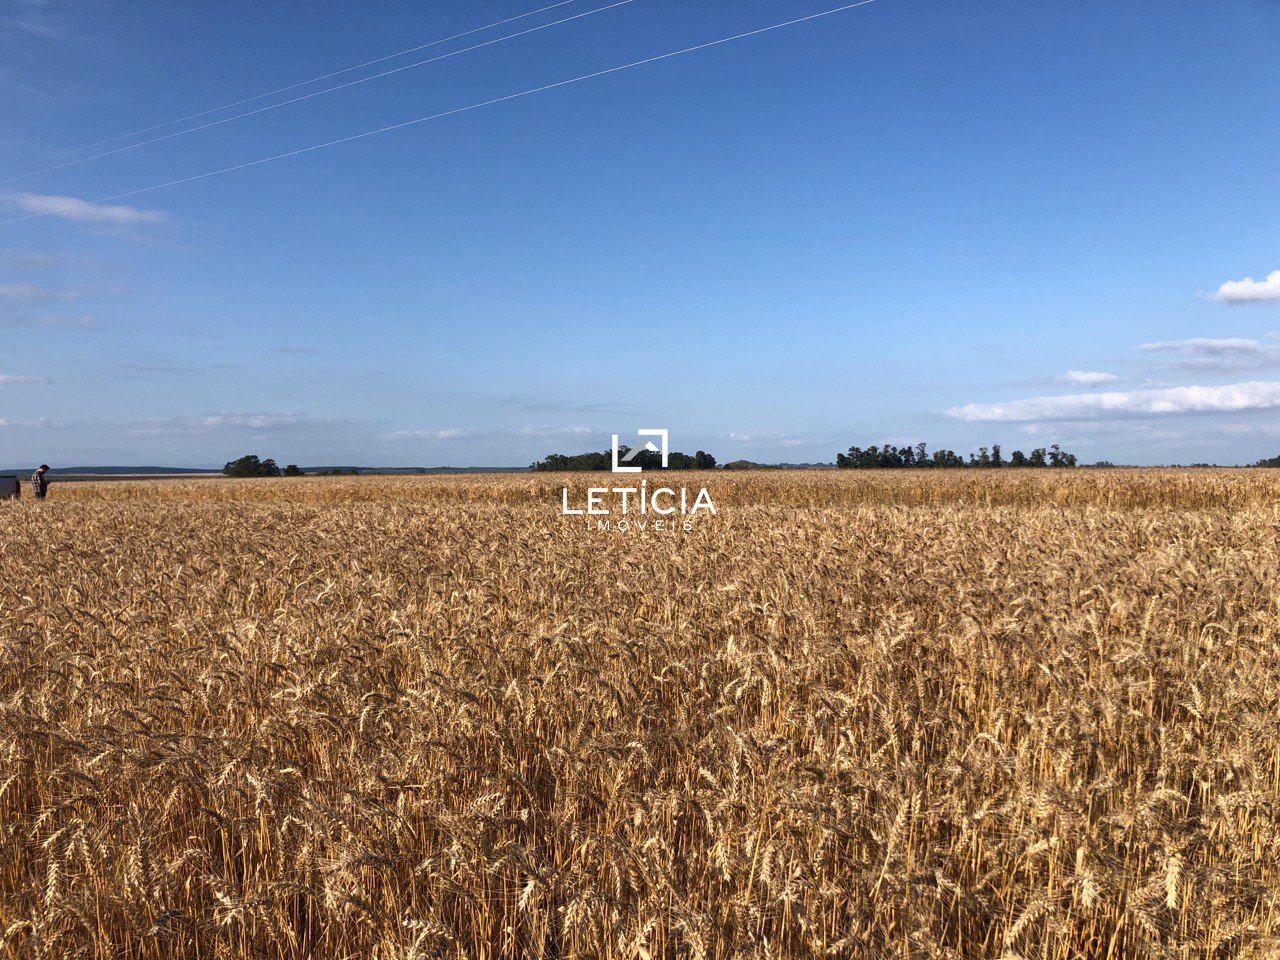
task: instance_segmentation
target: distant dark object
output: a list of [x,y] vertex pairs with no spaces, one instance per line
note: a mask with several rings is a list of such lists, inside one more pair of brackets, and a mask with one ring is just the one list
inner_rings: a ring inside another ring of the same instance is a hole
[[941,449],[929,454],[925,443],[898,447],[888,444],[882,447],[872,446],[865,449],[852,445],[846,453],[837,453],[836,467],[852,469],[952,468],[973,467],[977,468],[1076,467],[1076,456],[1064,451],[1056,444],[1047,449],[1037,447],[1029,456],[1020,451],[1014,451],[1007,463],[1003,458],[1000,445],[979,448],[978,454],[970,453],[967,461],[950,449]]
[[282,471],[283,476],[295,477],[304,476],[304,472],[295,464],[288,464]]
[[1253,465],[1257,467],[1270,468],[1280,467],[1280,454],[1275,457],[1260,459]]
[[20,479],[15,475],[0,475],[0,500],[7,499],[14,499],[20,497]]
[[246,455],[234,461],[227,462],[224,466],[222,471],[225,476],[239,478],[264,477],[281,477],[281,470],[273,459],[260,460],[257,455]]

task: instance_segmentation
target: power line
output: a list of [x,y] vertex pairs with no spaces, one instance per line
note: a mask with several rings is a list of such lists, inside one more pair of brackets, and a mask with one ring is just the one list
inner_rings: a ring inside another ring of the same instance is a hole
[[113,143],[179,123],[197,119],[222,111],[293,90],[306,85],[330,79],[357,70],[438,45],[450,42],[551,10],[572,3],[576,0],[558,0],[558,2],[440,39],[419,45],[327,74],[281,87],[274,90],[204,110],[200,112],[167,121],[71,149],[0,171],[0,176],[36,164],[41,164],[87,150]]
[[618,0],[611,4],[456,50],[434,57],[418,61],[292,98],[167,134],[123,146],[87,157],[80,158],[0,180],[0,185],[6,184],[100,159],[256,115],[395,74],[427,65],[604,12],[632,3],[635,0]]
[[[869,5],[878,0],[857,0],[857,1],[816,13],[624,64],[467,105],[438,113],[412,119],[313,145],[203,173],[88,201],[77,201],[80,206],[94,206],[206,179],[398,130],[582,82],[763,34]],[[46,212],[0,221],[1,226],[49,216]]]

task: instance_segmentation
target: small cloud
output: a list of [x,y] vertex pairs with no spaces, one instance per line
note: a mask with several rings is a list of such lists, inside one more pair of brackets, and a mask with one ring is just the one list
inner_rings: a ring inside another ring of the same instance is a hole
[[15,421],[11,420],[0,419],[0,428],[9,427],[14,427],[34,429],[42,429],[57,425],[43,417],[30,420]]
[[205,417],[197,422],[204,428],[236,428],[260,430],[275,430],[300,425],[305,419],[301,414],[260,414],[229,413]]
[[578,426],[529,426],[518,428],[517,433],[522,436],[539,437],[570,436],[589,435],[596,432],[589,428]]
[[49,383],[48,378],[43,376],[29,375],[22,375],[0,374],[0,386],[5,386],[10,384],[31,383]]
[[70,197],[18,192],[8,194],[5,198],[9,204],[26,213],[35,216],[51,216],[72,221],[90,223],[103,223],[119,225],[160,222],[168,217],[163,211],[148,210],[121,205],[103,205]]
[[1112,373],[1099,371],[1088,371],[1073,369],[1068,371],[1059,379],[1063,381],[1081,385],[1092,386],[1115,381],[1119,378]]
[[29,305],[59,300],[64,301],[77,299],[78,295],[75,291],[53,291],[31,284],[0,284],[0,302]]
[[810,445],[818,441],[810,437],[798,437],[780,433],[752,434],[737,432],[730,432],[727,439],[746,444],[763,444],[789,448]]
[[187,375],[219,371],[225,371],[238,369],[235,364],[223,363],[213,363],[201,366],[162,362],[144,363],[132,362],[119,364],[118,368],[135,375]]
[[318,348],[306,346],[287,345],[276,348],[276,352],[281,354],[303,356],[312,356],[317,355],[321,352]]
[[1280,269],[1267,274],[1266,280],[1258,281],[1250,277],[1235,281],[1228,281],[1222,284],[1216,293],[1211,295],[1211,299],[1233,305],[1238,305],[1251,303],[1280,302]]
[[610,402],[576,404],[558,403],[512,398],[502,402],[517,406],[526,411],[538,413],[573,413],[577,414],[598,413],[614,414],[634,411],[635,407],[629,404]]
[[479,438],[484,435],[471,430],[459,428],[436,430],[400,430],[391,432],[384,435],[385,439],[396,440],[458,440]]
[[1126,419],[1184,414],[1249,412],[1280,407],[1280,381],[1253,381],[1219,386],[1187,386],[1159,389],[1102,392],[1059,396],[1044,396],[992,404],[969,404],[948,409],[947,416],[970,422],[1012,422],[1067,421],[1098,419]]

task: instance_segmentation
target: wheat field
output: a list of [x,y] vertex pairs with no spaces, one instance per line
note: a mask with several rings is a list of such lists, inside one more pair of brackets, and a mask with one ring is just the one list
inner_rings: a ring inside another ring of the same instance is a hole
[[54,484],[48,502],[0,502],[0,956],[11,958],[638,958],[1219,958],[1280,956],[1280,478],[1267,471],[1002,471],[700,473],[682,481],[709,488],[719,509],[678,534],[599,531],[561,513],[561,485],[585,486],[590,478],[541,475]]

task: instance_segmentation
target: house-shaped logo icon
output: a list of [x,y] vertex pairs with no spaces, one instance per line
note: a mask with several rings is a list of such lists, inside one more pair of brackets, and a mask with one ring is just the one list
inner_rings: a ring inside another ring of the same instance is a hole
[[655,445],[654,440],[648,440],[643,444],[632,447],[620,457],[619,434],[612,434],[612,473],[630,473],[641,472],[642,466],[630,464],[643,450],[660,454],[662,468],[668,468],[668,451],[669,433],[668,429],[647,428],[638,430],[637,435],[643,437],[658,437],[661,445]]

